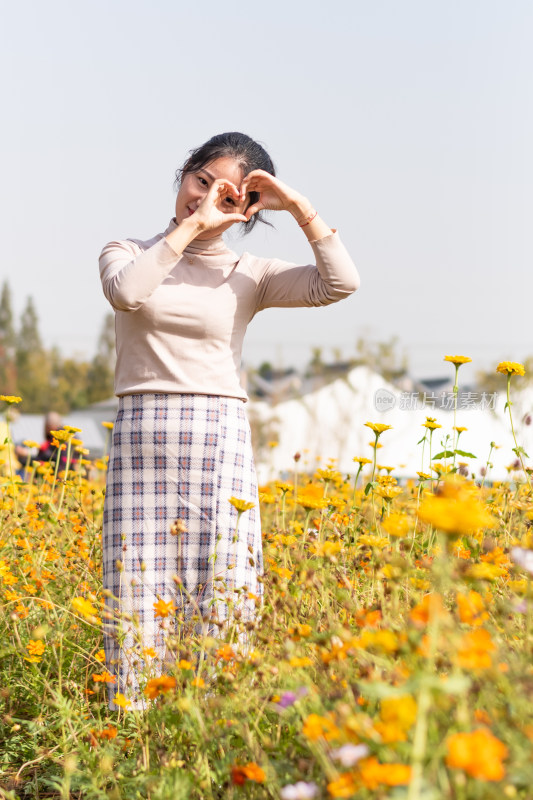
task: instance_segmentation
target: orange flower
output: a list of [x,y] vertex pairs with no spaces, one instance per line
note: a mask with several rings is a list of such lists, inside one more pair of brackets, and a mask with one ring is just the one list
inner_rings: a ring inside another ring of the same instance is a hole
[[93,674],[92,677],[93,681],[98,682],[110,683],[112,684],[116,682],[116,677],[107,671],[105,670],[100,674]]
[[327,784],[328,793],[335,798],[353,798],[356,788],[354,777],[351,773],[344,773],[339,776],[339,778]]
[[483,727],[471,733],[458,733],[448,737],[447,742],[448,754],[445,761],[449,767],[463,770],[473,778],[488,781],[501,781],[505,775],[505,769],[502,762],[508,755],[508,748],[489,731]]
[[491,654],[496,648],[491,638],[490,633],[485,629],[481,628],[471,632],[467,633],[463,635],[459,644],[457,652],[457,661],[458,665],[466,669],[483,669],[490,668],[492,664],[492,659]]
[[372,757],[359,762],[358,767],[364,786],[372,790],[377,788],[381,784],[389,786],[408,785],[411,778],[411,768],[407,765],[395,763],[380,764],[376,758]]
[[41,656],[44,652],[45,648],[45,644],[40,640],[29,640],[27,647],[28,651],[31,656]]
[[218,660],[230,661],[236,658],[237,656],[230,644],[224,644],[221,648],[217,649],[215,653],[215,658],[218,662]]
[[457,601],[458,611],[461,622],[475,626],[481,625],[489,616],[484,604],[483,599],[479,593],[475,591],[470,591],[467,596],[460,593],[457,596]]
[[153,604],[155,618],[160,617],[165,618],[176,611],[173,601],[166,602],[161,599],[157,599],[159,600]]
[[356,612],[355,621],[359,627],[366,627],[373,628],[378,627],[381,622],[382,616],[382,612],[379,610],[369,610],[361,609]]
[[250,762],[246,765],[233,765],[231,769],[231,777],[233,785],[243,785],[248,780],[259,783],[263,783],[266,779],[266,772],[254,762]]
[[93,729],[90,732],[93,737],[97,739],[102,739],[111,740],[117,737],[118,731],[116,727],[109,725],[107,727],[100,731]]
[[144,694],[150,699],[155,699],[162,693],[170,691],[176,687],[176,678],[167,675],[163,675],[152,679],[148,681],[144,690]]
[[412,609],[410,613],[411,620],[417,625],[422,627],[428,624],[431,617],[446,617],[448,613],[443,605],[442,598],[439,594],[431,593],[424,596],[421,602]]
[[328,741],[337,737],[340,731],[331,716],[327,717],[322,716],[312,713],[305,720],[303,728],[303,732],[306,737],[312,741],[316,741],[323,738]]

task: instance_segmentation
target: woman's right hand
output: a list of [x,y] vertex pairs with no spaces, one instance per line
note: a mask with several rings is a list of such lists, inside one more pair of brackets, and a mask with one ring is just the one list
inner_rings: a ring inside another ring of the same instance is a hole
[[189,218],[197,227],[199,233],[212,232],[223,226],[226,230],[231,224],[247,221],[247,217],[238,211],[243,205],[239,191],[233,183],[224,179],[216,179],[211,185],[205,196],[198,206],[196,210]]

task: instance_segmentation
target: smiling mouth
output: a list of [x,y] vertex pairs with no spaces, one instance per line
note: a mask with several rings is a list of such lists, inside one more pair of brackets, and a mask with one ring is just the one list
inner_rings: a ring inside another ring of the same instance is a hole
[[187,207],[187,209],[189,216],[193,215],[195,213],[195,209],[191,209],[190,207]]

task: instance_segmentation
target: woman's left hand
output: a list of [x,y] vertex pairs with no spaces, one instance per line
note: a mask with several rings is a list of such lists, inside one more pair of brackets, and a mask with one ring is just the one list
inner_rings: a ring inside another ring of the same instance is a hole
[[241,185],[240,192],[241,200],[245,199],[248,192],[256,192],[260,195],[259,199],[244,212],[248,220],[256,213],[261,210],[287,210],[297,218],[305,215],[311,206],[308,200],[300,194],[278,179],[267,172],[262,170],[254,170],[245,177]]

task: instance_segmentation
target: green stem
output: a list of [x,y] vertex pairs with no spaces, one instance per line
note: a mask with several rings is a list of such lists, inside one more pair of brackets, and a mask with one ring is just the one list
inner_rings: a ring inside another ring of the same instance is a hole
[[457,446],[458,441],[458,437],[456,427],[457,399],[458,401],[458,375],[459,365],[455,363],[455,379],[453,388],[454,402],[454,411],[453,430],[454,428],[453,447],[454,454],[453,459],[453,466],[455,469],[455,463],[456,455],[455,451]]
[[485,473],[483,476],[480,488],[483,488],[486,476],[487,476],[489,467],[491,454],[495,444],[494,442],[491,442],[490,445],[489,455],[488,455],[485,468]]
[[354,481],[353,491],[352,498],[352,509],[356,508],[355,507],[355,501],[357,485],[360,474],[362,470],[362,464],[359,464],[359,467],[356,475]]
[[[61,492],[59,505],[57,511],[58,515],[61,509],[63,503],[66,485],[70,463],[71,457],[71,443],[72,437],[70,437],[68,441],[67,450],[66,462],[62,484],[62,488]],[[60,460],[60,453],[58,459],[58,464]]]
[[522,456],[522,451],[519,447],[517,442],[511,410],[512,403],[510,399],[510,393],[511,373],[508,373],[507,378],[507,400],[506,407],[508,408],[509,412],[512,433],[515,444],[515,451],[519,459],[528,484],[529,489],[531,492],[531,483],[529,475],[525,468]]

